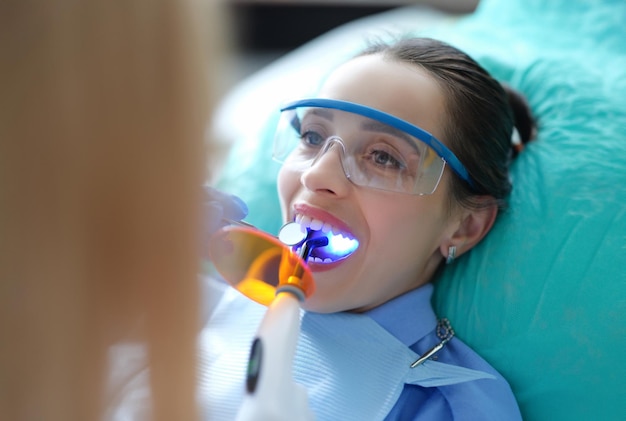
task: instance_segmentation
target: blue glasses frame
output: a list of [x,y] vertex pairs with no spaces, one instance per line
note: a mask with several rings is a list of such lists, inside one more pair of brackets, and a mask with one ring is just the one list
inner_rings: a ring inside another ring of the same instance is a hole
[[302,107],[312,107],[334,109],[353,113],[376,120],[403,131],[409,134],[423,142],[434,150],[440,158],[444,160],[450,167],[455,174],[470,185],[472,189],[477,190],[474,182],[465,167],[449,148],[430,133],[414,125],[392,115],[370,107],[355,103],[340,100],[320,98],[311,98],[294,101],[286,104],[280,110],[281,112]]

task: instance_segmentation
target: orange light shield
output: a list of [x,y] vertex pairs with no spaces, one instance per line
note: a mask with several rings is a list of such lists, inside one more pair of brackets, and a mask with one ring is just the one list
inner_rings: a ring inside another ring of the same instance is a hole
[[262,231],[252,228],[236,226],[226,226],[212,236],[209,243],[209,256],[216,269],[227,282],[247,297],[259,303],[267,306],[274,300],[277,289],[281,287],[291,290],[296,289],[302,292],[305,298],[310,296],[314,292],[315,286],[312,274],[300,256],[282,243],[276,238]]

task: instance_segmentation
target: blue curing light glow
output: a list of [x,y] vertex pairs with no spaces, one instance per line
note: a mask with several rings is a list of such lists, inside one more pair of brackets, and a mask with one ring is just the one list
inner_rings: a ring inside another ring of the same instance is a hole
[[[359,244],[358,240],[347,237],[341,234],[323,233],[320,231],[314,231],[309,229],[306,240],[302,243],[293,246],[294,251],[298,252],[302,258],[308,261],[309,257],[316,263],[325,263],[334,262],[346,258],[350,255],[358,248]],[[316,242],[317,239],[323,239],[325,242]]]
[[329,235],[329,244],[326,248],[326,250],[334,255],[339,256],[344,256],[349,254],[353,252],[357,249],[359,244],[357,240],[345,237],[340,234],[336,235]]

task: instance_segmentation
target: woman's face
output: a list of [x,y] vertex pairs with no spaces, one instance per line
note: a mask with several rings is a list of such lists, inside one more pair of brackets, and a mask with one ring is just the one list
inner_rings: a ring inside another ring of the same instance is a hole
[[[334,228],[358,240],[360,246],[348,257],[333,263],[308,263],[316,282],[316,292],[302,305],[305,309],[318,312],[355,311],[368,310],[429,281],[443,258],[439,248],[452,235],[446,204],[448,192],[446,171],[434,194],[421,196],[396,193],[358,186],[349,181],[342,170],[340,156],[333,147],[310,167],[299,171],[284,165],[278,176],[278,187],[282,213],[286,223],[301,217],[331,224]],[[369,106],[388,113],[421,127],[441,140],[443,132],[444,99],[437,83],[424,71],[417,66],[385,59],[380,55],[370,55],[351,60],[334,71],[323,85],[320,97],[349,101]]]

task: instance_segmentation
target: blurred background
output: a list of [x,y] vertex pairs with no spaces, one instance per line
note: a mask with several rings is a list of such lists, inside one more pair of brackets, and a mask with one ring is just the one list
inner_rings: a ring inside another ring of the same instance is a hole
[[232,39],[236,53],[233,58],[235,61],[227,73],[233,83],[246,77],[285,54],[330,30],[356,19],[377,14],[397,8],[414,4],[423,4],[446,12],[468,12],[475,9],[478,0],[227,0],[228,7],[232,21]]

